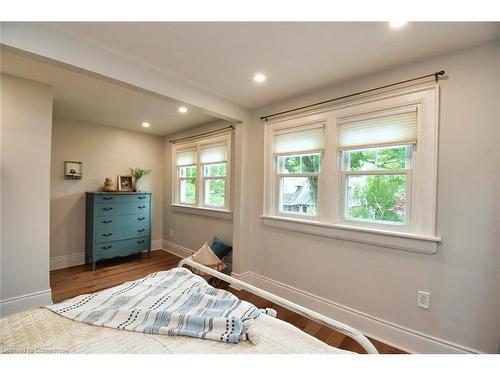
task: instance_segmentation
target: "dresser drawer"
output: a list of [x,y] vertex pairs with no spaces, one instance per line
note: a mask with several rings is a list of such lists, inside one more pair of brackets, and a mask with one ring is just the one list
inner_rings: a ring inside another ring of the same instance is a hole
[[96,196],[94,201],[96,204],[117,203],[137,202],[144,203],[149,203],[150,199],[150,194],[137,194],[131,195],[109,194],[102,194]]
[[97,217],[114,215],[133,214],[142,214],[145,216],[149,216],[149,209],[150,207],[149,202],[112,202],[108,203],[102,203],[96,204],[95,209],[95,213]]
[[117,256],[124,256],[130,254],[139,252],[150,248],[150,237],[142,237],[131,239],[111,242],[107,242],[101,243],[96,245],[95,250],[95,260],[114,257]]
[[150,226],[148,222],[130,225],[122,226],[116,226],[112,228],[101,228],[98,230],[96,230],[95,241],[97,243],[113,241],[138,237],[148,235],[150,234]]
[[108,231],[125,226],[142,225],[150,225],[149,213],[144,214],[118,215],[112,216],[114,215],[100,216],[94,221],[95,231]]

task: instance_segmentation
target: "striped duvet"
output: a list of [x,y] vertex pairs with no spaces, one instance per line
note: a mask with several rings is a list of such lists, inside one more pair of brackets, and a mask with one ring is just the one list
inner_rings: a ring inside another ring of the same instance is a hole
[[175,268],[168,271],[157,272],[140,279],[92,294],[81,295],[58,304],[46,307],[64,317],[91,325],[152,334],[193,337],[225,342],[237,343],[248,339],[248,329],[255,318],[262,314],[260,310],[250,303],[240,300],[228,291],[213,288],[202,278],[195,275],[185,268]]

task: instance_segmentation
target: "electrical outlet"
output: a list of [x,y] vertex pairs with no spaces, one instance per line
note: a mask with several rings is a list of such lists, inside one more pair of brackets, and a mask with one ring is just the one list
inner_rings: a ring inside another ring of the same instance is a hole
[[170,237],[173,237],[174,235],[174,229],[170,229]]
[[417,306],[426,309],[430,309],[430,299],[431,295],[429,292],[419,291],[417,293]]

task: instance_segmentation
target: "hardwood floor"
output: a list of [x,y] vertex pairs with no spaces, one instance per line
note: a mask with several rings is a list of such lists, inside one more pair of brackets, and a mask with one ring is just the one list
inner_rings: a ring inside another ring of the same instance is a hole
[[[125,258],[118,258],[102,261],[97,264],[95,271],[91,271],[89,266],[84,265],[51,271],[50,276],[50,282],[52,290],[52,300],[56,303],[81,294],[91,293],[143,277],[153,272],[170,269],[176,266],[180,259],[176,256],[162,251],[154,251],[149,258],[146,254],[133,255]],[[364,352],[360,345],[353,340],[338,332],[315,322],[300,315],[269,302],[246,291],[239,291],[229,288],[231,292],[241,299],[246,300],[261,308],[268,307],[274,308],[278,313],[279,318],[292,324],[307,333],[332,346],[360,353]],[[389,354],[401,354],[405,352],[371,338],[370,339],[380,353]],[[217,287],[226,288],[223,284]]]

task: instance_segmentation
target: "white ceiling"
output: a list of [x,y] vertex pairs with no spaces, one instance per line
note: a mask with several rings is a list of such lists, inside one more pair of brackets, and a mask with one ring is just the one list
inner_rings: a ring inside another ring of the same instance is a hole
[[[81,37],[92,43],[177,77],[197,87],[249,108],[255,108],[343,80],[387,69],[399,65],[499,38],[500,34],[500,23],[444,22],[410,23],[401,29],[393,30],[384,22],[340,22],[318,23],[305,22],[291,23],[205,23],[46,23],[49,27]],[[251,76],[258,71],[268,75],[268,81],[260,85],[254,83]]]
[[[7,48],[1,48],[1,72],[45,83],[54,87],[54,116],[78,120],[86,122],[122,128],[157,135],[164,135],[219,120],[197,109],[188,106],[188,113],[184,114],[179,113],[178,107],[183,104],[155,96],[75,71],[59,65],[54,65],[50,62],[19,53]],[[150,122],[150,129],[141,127],[142,122]]]

